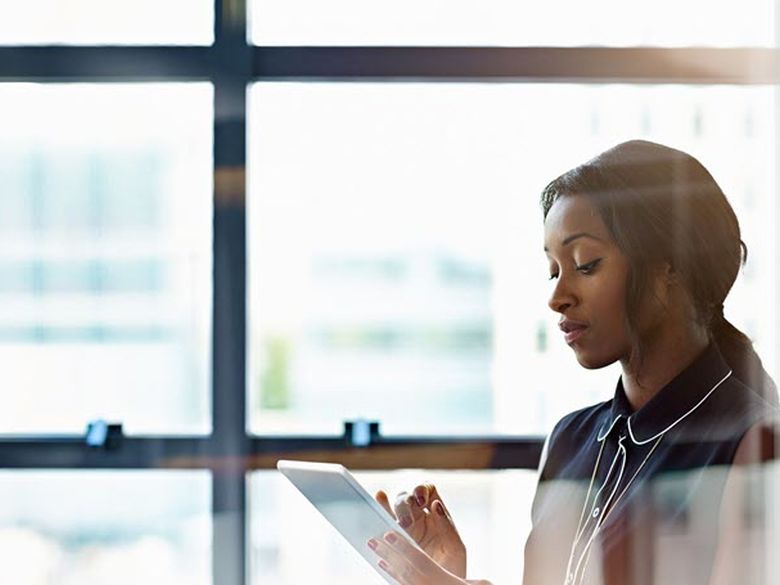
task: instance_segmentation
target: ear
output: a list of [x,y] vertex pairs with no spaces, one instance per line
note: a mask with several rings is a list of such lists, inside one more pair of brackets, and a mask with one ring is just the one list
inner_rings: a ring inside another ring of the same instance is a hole
[[677,274],[674,268],[670,262],[664,262],[662,265],[662,274],[667,284],[672,285],[678,282],[677,278],[678,278]]
[[669,262],[664,262],[659,265],[655,271],[655,280],[654,285],[656,298],[663,306],[667,306],[671,300],[679,283],[678,276]]

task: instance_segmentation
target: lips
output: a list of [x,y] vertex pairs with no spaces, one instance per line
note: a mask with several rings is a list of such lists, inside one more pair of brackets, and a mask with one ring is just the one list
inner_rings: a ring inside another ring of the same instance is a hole
[[567,344],[571,344],[579,338],[587,329],[587,324],[568,319],[564,319],[559,324],[559,328],[565,333],[565,340]]

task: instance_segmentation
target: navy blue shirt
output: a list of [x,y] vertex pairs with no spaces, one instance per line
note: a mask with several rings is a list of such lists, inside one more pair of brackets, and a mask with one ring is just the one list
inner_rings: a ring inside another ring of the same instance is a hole
[[620,381],[611,400],[571,413],[558,422],[549,437],[532,512],[533,528],[526,545],[525,585],[603,584],[640,585],[656,583],[704,584],[709,580],[718,540],[718,515],[725,481],[739,443],[751,427],[773,416],[776,410],[759,395],[736,378],[714,343],[709,346],[699,357],[641,408],[633,413]]

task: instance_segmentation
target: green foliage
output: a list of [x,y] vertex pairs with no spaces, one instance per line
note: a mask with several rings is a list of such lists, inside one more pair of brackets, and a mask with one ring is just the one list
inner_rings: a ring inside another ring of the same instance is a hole
[[284,410],[289,407],[290,399],[289,371],[290,349],[289,343],[284,338],[276,337],[268,340],[265,346],[266,356],[266,366],[261,376],[260,385],[260,403],[262,409],[275,410]]

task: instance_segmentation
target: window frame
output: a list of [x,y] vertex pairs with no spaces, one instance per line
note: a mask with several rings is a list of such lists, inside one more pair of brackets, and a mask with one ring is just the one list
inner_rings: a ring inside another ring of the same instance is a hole
[[248,472],[273,468],[280,457],[338,460],[358,470],[409,467],[440,469],[536,469],[544,437],[458,436],[373,438],[369,446],[355,446],[346,432],[343,436],[257,436],[247,432],[246,359],[247,322],[246,179],[247,92],[250,84],[257,81],[383,81],[390,82],[429,81],[672,84],[776,84],[776,51],[770,48],[430,47],[274,47],[249,45],[246,0],[215,0],[214,44],[210,46],[0,46],[0,81],[81,82],[209,81],[214,85],[212,345],[212,434],[205,436],[123,437],[118,444],[105,448],[88,447],[83,436],[0,436],[0,469],[185,469],[210,470],[212,477],[212,517],[221,516],[213,525],[213,583],[243,585],[248,581]]

